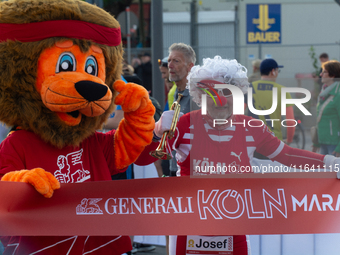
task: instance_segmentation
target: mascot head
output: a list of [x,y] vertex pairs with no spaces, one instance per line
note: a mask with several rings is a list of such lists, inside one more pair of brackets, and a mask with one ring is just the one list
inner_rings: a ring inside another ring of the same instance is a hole
[[111,15],[100,8],[80,0],[11,0],[0,3],[0,120],[9,126],[19,126],[23,129],[32,131],[38,135],[45,141],[59,148],[70,145],[75,146],[92,134],[102,125],[114,109],[114,99],[115,93],[112,86],[115,80],[120,79],[123,49],[121,43],[121,37],[119,24]]

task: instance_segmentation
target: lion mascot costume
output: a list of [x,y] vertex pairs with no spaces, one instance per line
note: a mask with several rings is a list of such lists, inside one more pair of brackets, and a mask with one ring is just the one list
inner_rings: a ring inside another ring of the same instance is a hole
[[[123,51],[119,24],[111,15],[100,8],[80,0],[8,0],[0,3],[0,120],[13,130],[0,146],[0,180],[30,183],[39,193],[48,198],[52,197],[54,190],[60,188],[60,183],[72,183],[111,180],[111,175],[126,171],[127,166],[134,162],[147,144],[151,143],[154,125],[153,117],[155,110],[145,89],[138,85],[121,81]],[[14,236],[0,238],[5,247],[5,254],[49,254],[120,254],[131,250],[131,242],[128,236],[105,236],[45,237]],[[124,112],[124,117],[117,130],[105,133],[97,132],[115,109],[115,104],[121,105]]]

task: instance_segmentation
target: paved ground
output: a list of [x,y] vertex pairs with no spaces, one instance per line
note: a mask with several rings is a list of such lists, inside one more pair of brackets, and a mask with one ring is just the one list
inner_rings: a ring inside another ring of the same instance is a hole
[[152,251],[148,252],[138,252],[133,255],[167,255],[166,248],[165,246],[154,245],[156,246],[156,249]]

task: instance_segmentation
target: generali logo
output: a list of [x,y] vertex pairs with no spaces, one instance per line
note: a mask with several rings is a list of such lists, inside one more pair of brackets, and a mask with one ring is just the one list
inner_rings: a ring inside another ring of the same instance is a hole
[[102,211],[97,203],[103,199],[101,198],[83,198],[81,202],[76,208],[76,214],[79,215],[90,215],[103,214],[103,211]]

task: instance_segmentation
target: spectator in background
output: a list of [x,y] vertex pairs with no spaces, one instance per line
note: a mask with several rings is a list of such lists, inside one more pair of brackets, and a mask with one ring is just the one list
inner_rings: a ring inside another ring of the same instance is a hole
[[317,84],[318,84],[317,93],[321,92],[322,86],[323,86],[321,72],[322,74],[322,67],[323,63],[327,62],[328,60],[329,62],[329,57],[327,53],[322,53],[321,55],[320,53],[319,59],[321,66],[319,72],[317,74],[313,74],[314,79]]
[[[175,82],[171,82],[169,79],[168,61],[168,57],[166,57],[161,60],[162,59],[158,59],[159,69],[164,80],[164,84],[166,89],[166,98],[164,110],[165,111],[169,110],[174,100],[174,94],[176,90],[177,86],[176,86]],[[163,172],[163,176],[169,176],[170,174],[170,164],[169,160],[163,160],[162,159],[161,164]]]
[[142,64],[141,60],[141,56],[134,56],[131,61],[131,66],[135,69],[140,65]]
[[132,76],[130,75],[135,75],[134,72],[134,68],[130,65],[124,60],[123,62],[123,66],[122,68],[123,72],[123,76],[129,75]]
[[312,152],[317,152],[320,148],[320,153],[324,155],[331,154],[335,155],[336,157],[340,157],[340,86],[340,62],[333,60],[322,63],[321,79],[323,86],[321,91],[318,97],[317,110],[317,125],[318,143],[313,144]]
[[[277,88],[277,105],[276,109],[272,114],[263,116],[264,115],[256,115],[249,111],[248,110],[248,115],[254,117],[252,118],[261,119],[268,126],[270,130],[274,132],[275,136],[282,140],[281,122],[282,118],[281,99],[281,89],[285,87],[275,82],[282,67],[284,66],[279,66],[274,59],[266,59],[261,62],[260,69],[261,79],[257,81],[252,82],[249,87],[252,87],[253,95],[253,105],[255,109],[260,110],[267,110],[271,108],[273,104],[273,88]],[[286,121],[287,129],[287,138],[285,142],[289,144],[292,142],[295,131],[295,122],[291,121]],[[286,119],[295,119],[294,114],[293,105],[287,105],[286,110]],[[255,153],[255,157],[260,158],[265,158],[256,152]],[[291,95],[287,92],[286,98],[291,100]],[[275,119],[281,121],[266,121],[266,119]]]
[[138,77],[142,80],[143,84],[143,85],[149,92],[150,95],[152,95],[152,69],[151,58],[150,53],[146,52],[142,55],[141,60],[141,64],[135,67],[135,72]]
[[249,76],[248,81],[248,82],[252,83],[250,82],[256,81],[261,79],[261,75],[260,68],[261,60],[259,59],[255,59],[257,60],[252,61],[253,73]]
[[0,124],[0,142],[6,138],[9,132],[9,128],[5,126],[1,121]]
[[183,43],[173,43],[169,48],[168,66],[169,72],[169,80],[175,83],[177,87],[174,96],[174,100],[177,100],[178,96],[178,93],[181,93],[183,96],[180,102],[181,106],[181,112],[185,113],[190,112],[190,96],[189,91],[186,87],[187,81],[187,76],[191,69],[194,65],[196,61],[196,55],[194,51],[191,46]]
[[167,58],[162,58],[164,59],[158,59],[158,64],[162,79],[164,80],[165,100],[166,98],[165,103],[167,100],[167,95],[169,91],[172,86],[172,82],[171,82],[168,80],[169,76],[168,67]]
[[320,77],[321,75],[323,62],[324,63],[328,61],[329,61],[329,57],[327,53],[323,53],[321,55],[320,53],[319,59],[321,64],[320,73]]
[[[183,114],[190,112],[191,110],[198,109],[197,105],[193,103],[193,102],[190,98],[189,90],[186,88],[187,82],[187,76],[191,69],[194,65],[196,61],[196,54],[191,46],[183,43],[173,43],[169,48],[168,64],[169,74],[169,80],[175,83],[177,87],[175,91],[174,100],[177,100],[179,93],[183,95],[179,103],[180,105],[180,112],[185,113]],[[173,158],[170,161],[170,175],[175,176],[178,169],[175,155],[176,153],[174,150],[172,153]],[[171,107],[171,105],[168,106]]]
[[160,71],[164,80],[166,91],[166,102],[164,110],[169,110],[174,100],[174,95],[177,87],[174,81],[170,81],[169,78],[168,61],[168,57],[167,57],[160,60],[159,58],[158,62]]

